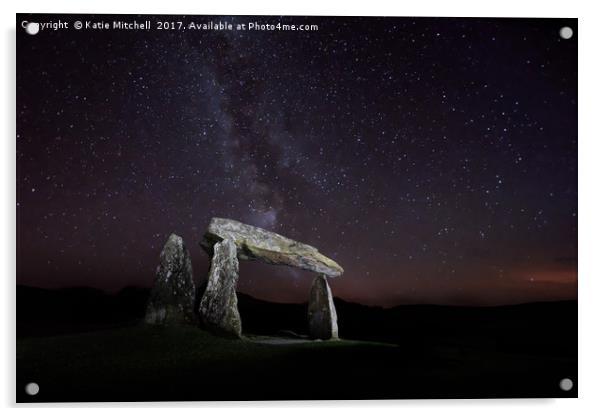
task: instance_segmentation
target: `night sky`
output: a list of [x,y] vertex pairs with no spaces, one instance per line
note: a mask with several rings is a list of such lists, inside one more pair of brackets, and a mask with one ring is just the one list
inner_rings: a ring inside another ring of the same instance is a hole
[[[163,17],[159,20],[205,23],[209,21],[318,24],[319,31],[109,31],[45,30],[32,37],[22,30],[20,21],[76,20],[76,16],[17,17],[17,283],[45,287],[88,286],[114,291],[130,285],[151,287],[161,248],[171,232],[181,235],[190,251],[197,283],[204,279],[210,263],[198,244],[211,216],[226,217],[259,226],[312,245],[344,267],[345,275],[330,281],[335,296],[351,301],[386,306],[410,303],[485,305],[577,298],[577,20],[490,19],[267,17]],[[313,276],[310,272],[241,261],[240,291],[260,298],[284,302],[306,302]],[[571,40],[560,39],[558,29],[568,24],[576,33]],[[113,21],[115,17],[99,16],[95,20]]]

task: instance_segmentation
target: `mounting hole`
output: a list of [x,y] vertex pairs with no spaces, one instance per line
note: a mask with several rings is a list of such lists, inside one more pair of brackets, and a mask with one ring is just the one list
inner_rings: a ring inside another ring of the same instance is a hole
[[569,378],[565,378],[560,381],[559,385],[562,391],[570,391],[573,387],[573,381]]
[[573,31],[571,27],[565,26],[566,27],[562,27],[559,31],[559,34],[561,38],[566,40],[570,39],[573,35]]
[[30,35],[34,35],[38,33],[40,29],[39,23],[32,22],[28,22],[25,26],[25,31]]
[[37,395],[38,394],[40,389],[38,384],[33,382],[29,383],[25,386],[25,391],[28,395],[33,396]]

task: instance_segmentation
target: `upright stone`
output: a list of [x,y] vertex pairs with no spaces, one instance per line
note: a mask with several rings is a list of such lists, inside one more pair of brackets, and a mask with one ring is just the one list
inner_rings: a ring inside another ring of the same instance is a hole
[[189,323],[194,320],[194,301],[195,291],[192,267],[189,253],[184,244],[183,239],[175,234],[171,234],[161,252],[159,265],[157,268],[154,286],[151,292],[145,315],[145,322],[151,324],[168,324]]
[[309,333],[311,338],[316,339],[321,339],[325,340],[338,338],[338,330],[336,309],[333,300],[332,293],[325,276],[320,273],[314,280],[311,288],[308,309],[308,313]]
[[231,239],[225,239],[213,245],[213,255],[206,290],[201,300],[199,310],[202,321],[209,329],[227,336],[240,337],[242,329],[240,317],[237,306],[236,286],[238,281],[239,265],[237,255],[237,247]]

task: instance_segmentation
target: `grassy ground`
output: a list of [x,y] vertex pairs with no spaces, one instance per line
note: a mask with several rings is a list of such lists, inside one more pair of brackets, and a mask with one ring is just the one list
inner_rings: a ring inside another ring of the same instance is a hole
[[[229,340],[213,336],[195,327],[150,327],[136,324],[143,319],[149,289],[130,288],[112,296],[89,288],[54,290],[17,287],[17,401],[149,401],[174,400],[365,399],[527,397],[577,397],[577,302],[553,302],[486,308],[425,305],[408,305],[387,309],[363,306],[335,299],[340,333],[343,338],[363,341],[305,342],[294,334],[307,333],[306,305],[269,303],[239,293],[239,304],[245,333],[252,334],[251,341]],[[25,396],[24,385],[33,381],[41,385],[38,396]],[[569,392],[560,391],[559,381],[566,377],[575,381],[575,388]]]
[[[429,344],[428,348],[411,341],[406,347],[372,342],[341,341],[271,344],[218,338],[195,327],[158,327],[140,325],[131,327],[62,336],[22,338],[17,341],[17,401],[141,401],[186,400],[353,399],[369,398],[376,399],[451,397],[527,397],[563,396],[557,386],[560,375],[574,367],[574,363],[551,357],[505,354],[487,348]],[[38,396],[25,396],[23,388],[31,380],[41,385]]]
[[[230,340],[217,337],[195,327],[158,327],[141,325],[128,328],[51,337],[20,339],[17,345],[17,385],[22,386],[33,380],[41,386],[39,395],[34,398],[18,393],[19,400],[27,401],[116,400],[139,400],[194,399],[198,400],[238,398],[247,399],[258,393],[268,399],[275,392],[278,396],[287,392],[277,387],[290,378],[299,380],[307,377],[328,378],[328,361],[336,365],[344,364],[356,354],[363,355],[369,350],[392,350],[396,348],[385,344],[347,341],[311,342],[277,345],[240,340]],[[297,365],[301,362],[315,363],[316,368],[304,368]],[[257,389],[257,382],[263,382],[266,389]]]

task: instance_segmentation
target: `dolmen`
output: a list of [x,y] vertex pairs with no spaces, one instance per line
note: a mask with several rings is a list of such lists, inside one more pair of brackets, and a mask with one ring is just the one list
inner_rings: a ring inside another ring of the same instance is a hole
[[[242,327],[238,306],[236,291],[239,275],[239,260],[262,261],[268,264],[294,267],[317,273],[310,290],[308,306],[308,318],[309,334],[312,339],[338,339],[337,317],[331,289],[328,283],[328,279],[341,276],[345,270],[333,260],[320,253],[316,248],[264,229],[229,219],[213,217],[200,243],[212,260],[207,281],[207,286],[200,300],[198,312],[203,326],[217,334],[240,339],[242,332]],[[149,303],[146,321],[153,323],[167,320],[162,315],[171,315],[176,311],[182,310],[182,316],[188,316],[189,305],[194,303],[194,287],[191,276],[193,271],[188,274],[189,257],[181,240],[169,241],[177,237],[172,235],[162,253],[155,286],[151,299],[154,303]],[[176,250],[184,265],[181,269],[169,265],[182,264],[171,260],[174,245],[181,244],[182,249]],[[173,290],[173,296],[160,295],[168,288]],[[172,270],[167,280],[168,270]]]

